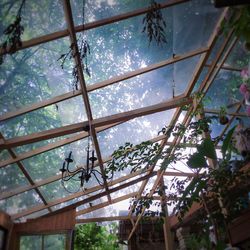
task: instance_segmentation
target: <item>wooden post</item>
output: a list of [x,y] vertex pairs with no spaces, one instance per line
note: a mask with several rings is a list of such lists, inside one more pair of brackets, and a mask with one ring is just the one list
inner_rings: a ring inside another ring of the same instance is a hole
[[171,229],[169,216],[168,213],[168,208],[166,202],[167,199],[164,186],[164,179],[162,176],[160,184],[160,189],[162,193],[161,198],[161,207],[162,211],[164,214],[164,222],[163,227],[164,233],[165,249],[168,250],[173,250],[173,241]]

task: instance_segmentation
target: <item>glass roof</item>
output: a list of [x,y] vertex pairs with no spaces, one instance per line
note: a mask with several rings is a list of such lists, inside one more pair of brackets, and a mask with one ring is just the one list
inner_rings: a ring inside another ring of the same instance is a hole
[[[172,135],[166,143],[165,137],[159,133],[164,126],[184,121],[189,113],[178,108],[187,104],[191,94],[200,89],[202,85],[209,87],[204,99],[204,107],[206,115],[218,114],[221,107],[227,107],[230,112],[242,112],[245,124],[249,124],[249,118],[245,114],[245,106],[237,109],[236,105],[243,100],[238,90],[239,86],[242,82],[241,70],[248,67],[250,55],[244,48],[242,40],[239,39],[212,82],[208,74],[217,55],[220,63],[223,53],[219,52],[225,39],[224,33],[217,37],[219,22],[224,10],[215,8],[209,0],[180,1],[161,10],[166,23],[166,44],[157,45],[154,40],[150,45],[147,36],[143,31],[143,19],[148,9],[150,1],[92,0],[81,1],[71,0],[68,7],[63,6],[62,1],[45,1],[27,1],[22,11],[24,32],[22,36],[23,45],[14,53],[6,54],[0,69],[0,208],[16,219],[34,218],[59,210],[73,207],[80,211],[105,202],[110,204],[100,209],[78,216],[77,219],[110,216],[127,215],[130,197],[111,205],[112,201],[127,194],[139,191],[146,174],[138,173],[132,176],[129,168],[116,173],[111,181],[107,179],[101,186],[93,176],[80,191],[74,194],[65,190],[61,184],[61,169],[64,160],[72,150],[75,167],[86,167],[86,156],[87,136],[91,134],[97,157],[95,169],[102,172],[114,151],[127,142],[135,144],[150,140],[156,141],[162,146],[171,146],[176,139]],[[0,44],[5,40],[4,30],[14,19],[19,7],[17,1],[4,0],[1,4],[0,13]],[[226,129],[214,119],[210,127],[212,137],[222,136]],[[82,39],[88,42],[89,48],[81,65],[76,62]],[[190,172],[186,165],[181,162],[176,162],[170,171]],[[73,192],[78,191],[79,182],[72,181],[67,184]],[[151,177],[145,188],[151,189],[157,177]],[[73,28],[66,17],[72,11]],[[232,113],[229,117],[233,120],[228,129],[236,124],[235,117]],[[161,161],[158,161],[154,170],[160,170]],[[228,40],[226,48],[231,45],[232,39]],[[97,178],[103,182],[103,177],[97,174]],[[168,1],[156,1],[167,5]],[[78,75],[77,86],[73,83]],[[82,30],[83,19],[86,30]],[[86,132],[91,125],[91,133]],[[143,7],[144,12],[137,13]],[[86,73],[86,65],[90,72]],[[63,58],[68,55],[63,64]],[[211,45],[212,39],[216,43]],[[163,177],[167,180],[171,177]]]

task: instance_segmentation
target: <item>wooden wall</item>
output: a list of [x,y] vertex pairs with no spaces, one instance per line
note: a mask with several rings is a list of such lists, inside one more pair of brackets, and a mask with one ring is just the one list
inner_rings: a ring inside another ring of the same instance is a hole
[[7,233],[7,237],[5,242],[6,248],[7,250],[9,247],[10,237],[13,226],[13,224],[9,215],[1,211],[0,212],[0,226],[4,229],[5,229]]
[[[53,234],[65,232],[65,233],[69,233],[74,229],[75,225],[75,220],[76,214],[75,210],[71,210],[63,213],[57,214],[50,216],[43,217],[36,219],[31,219],[24,223],[18,223],[14,224],[11,237],[11,243],[9,249],[10,250],[18,250],[19,248],[19,244],[20,236],[24,235],[45,234]],[[69,246],[69,242],[67,245]]]

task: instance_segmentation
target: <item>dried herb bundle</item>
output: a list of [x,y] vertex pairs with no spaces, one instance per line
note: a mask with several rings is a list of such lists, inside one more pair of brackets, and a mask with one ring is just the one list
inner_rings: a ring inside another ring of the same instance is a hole
[[149,40],[149,44],[154,40],[156,41],[157,45],[167,43],[165,30],[166,28],[166,23],[163,18],[160,7],[160,4],[159,4],[153,0],[152,0],[148,11],[146,15],[143,19],[143,24],[144,26],[142,32],[147,34]]
[[[21,24],[22,19],[21,14],[26,0],[22,0],[22,2],[19,8],[15,19],[14,22],[9,25],[4,31],[4,35],[7,36],[5,41],[0,45],[0,49],[3,50],[4,53],[7,53],[12,54],[16,52],[17,47],[22,45],[21,36],[22,35],[24,31],[24,27]],[[4,55],[0,55],[0,65],[3,63],[4,59]],[[8,52],[7,50],[8,48]]]

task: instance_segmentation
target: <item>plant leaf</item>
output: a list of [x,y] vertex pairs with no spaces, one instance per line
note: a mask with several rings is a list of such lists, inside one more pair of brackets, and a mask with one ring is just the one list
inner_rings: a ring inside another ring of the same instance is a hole
[[206,160],[203,154],[199,152],[197,152],[190,156],[190,157],[187,162],[187,165],[191,168],[205,168],[209,166],[207,165]]
[[232,129],[230,129],[225,138],[222,145],[222,154],[224,159],[226,155],[226,153],[231,145],[231,140],[233,136],[234,131],[236,127],[235,125]]
[[216,159],[216,153],[214,144],[210,138],[205,138],[203,142],[202,141],[201,145],[197,146],[198,152],[199,152],[205,156],[210,158],[212,159]]

